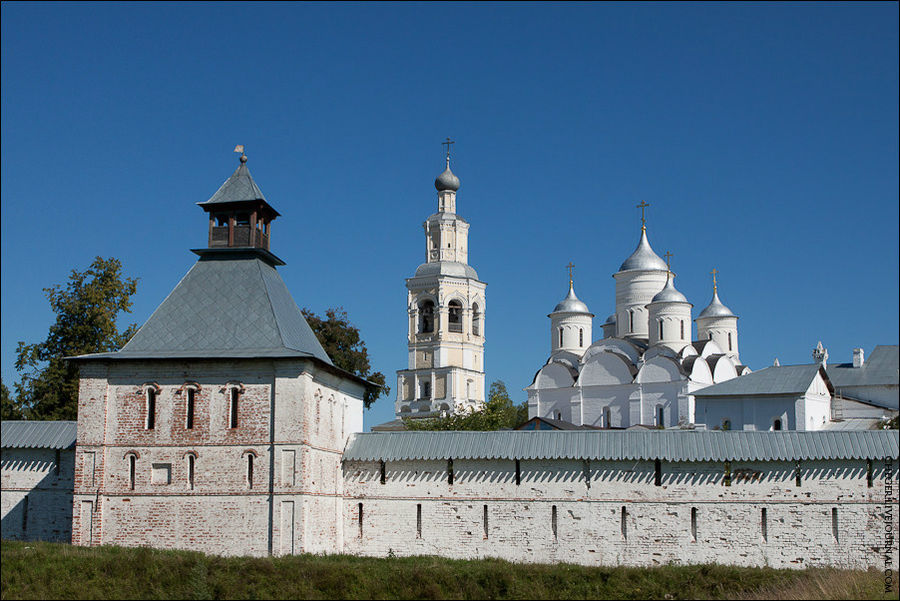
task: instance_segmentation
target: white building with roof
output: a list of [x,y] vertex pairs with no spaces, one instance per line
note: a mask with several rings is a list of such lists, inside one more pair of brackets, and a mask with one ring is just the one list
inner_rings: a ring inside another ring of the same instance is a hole
[[545,365],[537,372],[531,385],[527,387],[529,416],[569,421],[575,424],[607,428],[625,428],[637,425],[668,427],[696,422],[693,391],[751,372],[739,359],[737,316],[720,301],[715,276],[712,301],[697,317],[697,340],[692,337],[692,304],[675,288],[674,275],[650,245],[644,222],[637,247],[615,274],[615,311],[602,326],[603,338],[594,342],[592,338],[592,314],[585,303],[576,297],[571,276],[568,296],[549,314],[551,329],[551,353]]
[[434,180],[438,198],[438,211],[427,218],[423,225],[426,241],[426,261],[417,268],[414,276],[406,280],[408,323],[408,368],[397,371],[397,396],[395,407],[397,417],[431,417],[439,414],[481,408],[485,400],[484,354],[486,301],[486,283],[480,281],[476,271],[468,262],[468,223],[456,213],[456,197],[461,181],[450,169],[450,155],[448,150],[445,170]]

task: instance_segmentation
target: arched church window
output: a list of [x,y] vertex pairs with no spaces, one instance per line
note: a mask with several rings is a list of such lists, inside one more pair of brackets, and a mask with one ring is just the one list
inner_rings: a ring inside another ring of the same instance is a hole
[[656,425],[660,427],[664,427],[664,409],[662,405],[657,405],[656,410]]
[[685,338],[685,327],[684,320],[681,320],[680,325],[680,336],[682,340]]
[[732,333],[729,332],[728,335],[728,350],[731,351],[733,350],[732,341]]
[[434,303],[430,300],[424,300],[419,306],[419,329],[420,333],[430,333],[434,331]]
[[708,332],[708,340],[712,340],[713,337],[712,332]]
[[611,412],[608,406],[602,410],[603,412],[602,427],[607,428],[607,429],[611,427]]
[[658,337],[660,340],[664,339],[664,331],[663,320],[660,319],[658,322]]
[[559,346],[562,347],[564,346],[563,339],[563,328],[559,327],[561,328],[558,328],[558,332]]
[[632,310],[633,311],[629,311],[629,318],[630,326],[629,328],[633,333],[634,329],[634,311]]
[[478,303],[474,304],[473,305],[472,330],[472,334],[476,336],[480,335],[480,329],[481,315]]
[[431,381],[424,381],[420,383],[420,398],[425,399],[431,399]]
[[449,313],[448,317],[449,329],[450,332],[462,332],[462,304],[458,301],[454,300],[449,302]]
[[584,345],[584,333],[583,328],[579,330],[579,347],[583,347]]
[[781,419],[776,419],[773,421],[773,425],[772,429],[776,431],[778,431],[782,430],[782,423]]

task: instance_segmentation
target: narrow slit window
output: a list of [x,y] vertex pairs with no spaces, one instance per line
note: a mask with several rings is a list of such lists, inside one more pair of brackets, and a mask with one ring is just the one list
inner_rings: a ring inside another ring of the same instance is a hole
[[363,537],[363,503],[358,503],[358,535],[361,540]]
[[767,542],[768,538],[767,519],[767,509],[762,507],[761,512],[761,535],[763,542]]
[[680,333],[681,339],[684,339],[685,337],[685,333],[684,320],[681,320],[680,325]]
[[238,410],[239,390],[236,388],[232,388],[230,395],[229,428],[238,428]]
[[384,460],[379,461],[380,480],[380,484],[386,484],[386,465]]
[[483,527],[484,533],[483,535],[486,540],[489,536],[489,532],[488,511],[488,505],[483,505]]
[[698,536],[698,529],[697,524],[698,512],[696,508],[692,507],[691,510],[691,534],[693,542],[697,542]]
[[663,321],[659,320],[658,323],[658,337],[661,341],[664,337]]
[[627,540],[627,511],[625,506],[622,506],[620,513],[620,528],[623,540]]
[[157,391],[152,387],[147,389],[146,394],[147,415],[146,420],[146,429],[155,429],[155,415]]
[[448,485],[452,485],[454,481],[454,471],[453,462],[452,458],[448,460]]
[[731,461],[725,461],[724,464],[724,486],[731,486],[732,482],[731,465]]
[[194,418],[195,396],[196,391],[192,388],[187,388],[186,423],[186,429],[193,429],[194,425]]
[[[54,472],[56,477],[59,478],[61,471],[61,452],[60,448],[55,450]],[[871,466],[871,461],[870,464]]]
[[838,510],[835,506],[831,511],[832,531],[835,543],[839,543],[838,520]]
[[579,329],[579,347],[583,347],[584,345],[584,331],[583,329]]
[[654,475],[654,486],[661,486],[661,459],[656,459],[654,463],[655,472]]
[[27,539],[28,517],[29,500],[29,496],[27,492],[23,500],[22,525],[22,533],[23,539]]
[[867,483],[867,487],[869,488],[873,487],[873,463],[870,458],[867,462],[866,477]]
[[129,490],[135,490],[136,468],[136,456],[132,454],[133,455],[129,455]]
[[797,461],[795,469],[795,484],[798,488],[802,486],[802,477],[801,462]]
[[247,480],[248,488],[251,489],[253,488],[254,471],[254,455],[251,453],[247,453]]
[[422,504],[417,504],[416,529],[418,539],[422,538]]
[[591,471],[590,460],[583,460],[583,475],[587,489],[590,489],[591,485]]
[[558,521],[557,506],[553,504],[551,512],[551,524],[553,539],[558,541]]
[[193,491],[194,487],[195,465],[195,457],[192,453],[187,456],[188,464],[187,462],[188,480],[188,488]]
[[634,331],[634,312],[630,310],[629,315],[630,327],[630,331]]
[[733,350],[732,339],[732,333],[729,332],[728,335],[728,350],[731,351]]
[[559,345],[560,347],[564,346],[563,337],[563,329],[559,327],[558,331]]
[[516,458],[515,463],[515,481],[516,485],[520,485],[521,483],[521,471],[520,460]]

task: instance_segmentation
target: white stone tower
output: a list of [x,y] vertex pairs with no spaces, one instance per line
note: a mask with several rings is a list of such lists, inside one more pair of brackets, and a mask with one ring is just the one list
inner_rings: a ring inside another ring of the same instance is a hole
[[699,340],[706,340],[710,339],[716,342],[724,352],[740,365],[738,341],[738,330],[737,325],[738,317],[729,308],[722,304],[718,297],[716,275],[719,271],[714,268],[712,272],[714,289],[713,297],[709,305],[700,313],[696,319]]
[[456,194],[461,182],[450,170],[450,140],[447,139],[446,170],[435,181],[438,197],[438,211],[425,221],[426,261],[418,267],[414,277],[407,279],[408,297],[408,369],[398,371],[396,417],[426,417],[448,412],[481,408],[485,400],[485,388],[483,358],[486,305],[485,300],[485,283],[480,281],[475,270],[467,264],[467,239],[469,224],[456,213]]
[[552,313],[547,314],[551,321],[551,349],[552,353],[563,351],[573,352],[581,356],[592,341],[592,321],[593,317],[585,303],[580,300],[575,296],[572,272],[573,264],[569,262],[569,292],[565,299],[556,305]]
[[646,235],[646,223],[643,213],[644,208],[651,206],[643,201],[638,206],[642,211],[641,237],[637,248],[621,265],[618,272],[613,275],[616,281],[616,307],[615,320],[617,337],[649,338],[647,305],[651,302],[654,296],[661,291],[667,282],[668,266],[651,248]]
[[692,304],[674,286],[674,275],[670,271],[666,285],[663,290],[656,294],[648,305],[649,333],[649,342],[651,346],[655,344],[662,344],[677,352],[690,343],[692,330],[691,313]]

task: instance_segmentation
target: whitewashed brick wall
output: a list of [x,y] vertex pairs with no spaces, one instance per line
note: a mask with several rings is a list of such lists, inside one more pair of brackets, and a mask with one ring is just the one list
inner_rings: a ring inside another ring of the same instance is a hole
[[2,526],[0,535],[3,539],[36,540],[67,542],[71,541],[74,457],[74,450],[7,448],[1,451],[0,487],[2,491]]
[[[878,461],[873,464],[873,487],[867,486],[866,461],[827,461],[802,463],[801,485],[796,487],[796,463],[732,463],[730,485],[726,486],[724,463],[661,464],[661,484],[656,486],[654,462],[520,461],[520,483],[516,485],[514,460],[453,461],[454,484],[449,485],[447,461],[404,461],[385,464],[385,484],[381,484],[379,462],[345,462],[344,552],[371,556],[429,554],[457,558],[498,557],[513,561],[542,562],[566,561],[588,565],[653,565],[671,563],[720,563],[749,566],[796,567],[823,565],[862,569],[881,566],[884,537],[883,500],[885,471]],[[832,529],[833,509],[837,509],[837,540]],[[766,509],[766,533],[763,537],[762,509]],[[896,536],[891,555],[897,564]],[[692,527],[692,511],[696,511],[696,533]],[[360,503],[363,515],[361,532],[359,525]],[[487,533],[483,521],[487,505]],[[417,518],[421,510],[421,531]]]

